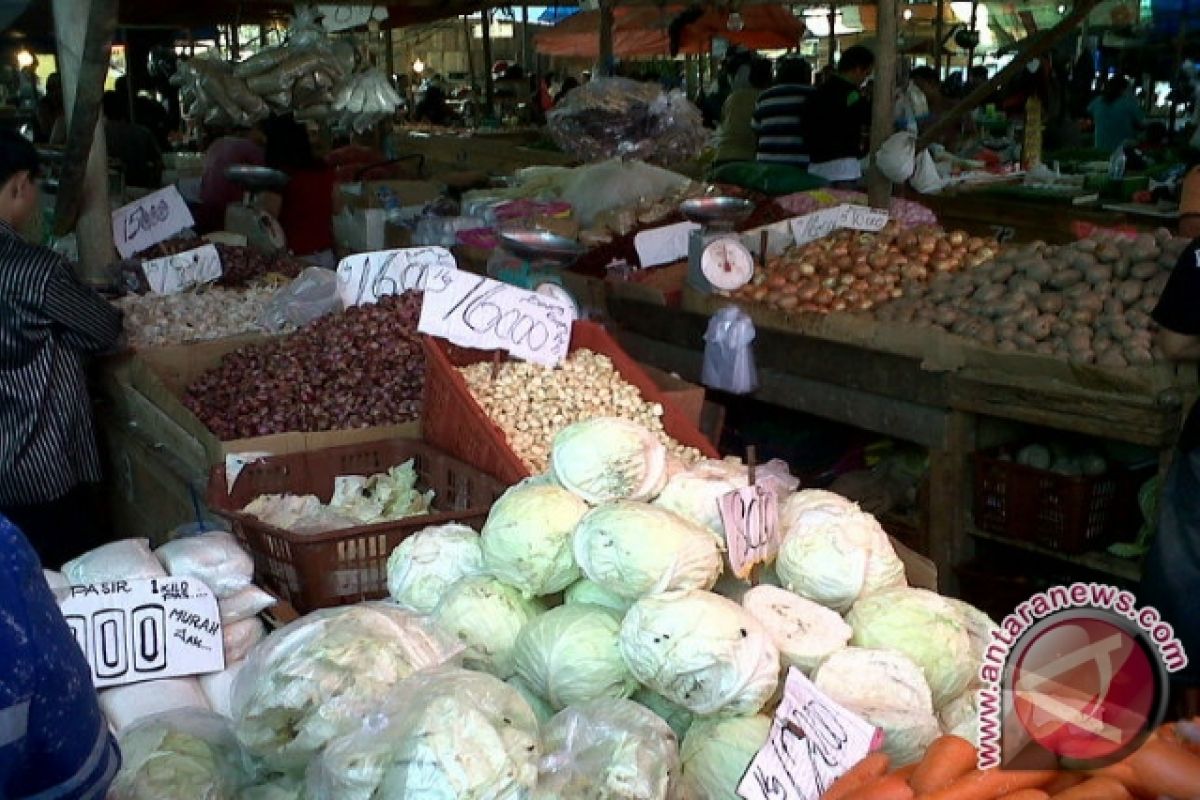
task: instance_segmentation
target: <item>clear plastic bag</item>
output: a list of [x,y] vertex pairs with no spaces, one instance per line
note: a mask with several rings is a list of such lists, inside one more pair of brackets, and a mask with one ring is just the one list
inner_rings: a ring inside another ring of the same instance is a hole
[[913,174],[916,164],[915,144],[917,138],[911,133],[904,131],[893,134],[881,145],[875,156],[875,163],[882,174],[895,183],[904,184]]
[[278,332],[289,325],[302,326],[324,315],[341,311],[343,307],[338,289],[336,272],[319,267],[308,267],[289,284],[281,289],[266,303],[260,321],[263,328],[269,331]]
[[87,552],[63,565],[62,572],[71,585],[79,585],[127,579],[144,579],[158,577],[166,577],[167,573],[151,550],[147,539],[125,539],[106,544]]
[[211,710],[196,678],[170,678],[124,685],[105,689],[99,692],[99,703],[111,726],[118,734],[144,719],[166,712],[178,710]]
[[736,394],[747,394],[757,390],[758,382],[752,344],[756,335],[754,324],[748,315],[737,306],[726,306],[716,312],[710,320],[705,336],[705,347],[702,370],[702,383],[712,388]]
[[682,192],[690,183],[688,178],[668,170],[638,161],[611,159],[600,163],[582,167],[574,171],[563,187],[562,198],[571,204],[576,216],[583,226],[591,226],[602,213],[637,206],[643,201],[652,202],[672,194]]
[[193,577],[203,582],[219,600],[228,598],[246,589],[251,585],[254,569],[253,559],[239,544],[232,534],[222,531],[209,531],[169,542],[156,549],[155,554],[172,577]]
[[608,800],[675,800],[681,797],[679,786],[680,765],[676,735],[663,719],[642,705],[630,700],[602,699],[568,707],[553,717],[544,727],[538,789],[534,796],[538,800],[554,798],[604,798]]
[[248,779],[242,752],[226,719],[210,712],[189,710],[167,712],[144,719],[121,734],[120,741],[123,763],[110,789],[109,800],[235,800]]
[[387,603],[371,602],[314,612],[272,633],[254,649],[234,683],[232,705],[236,734],[247,751],[269,768],[281,771],[300,771],[333,739],[358,729],[365,718],[379,708],[380,699],[391,692],[396,683],[420,670],[453,661],[461,651],[461,645],[436,629],[428,618]]
[[308,769],[308,797],[312,800],[371,800],[379,797],[448,800],[459,798],[526,798],[538,779],[538,723],[532,709],[517,690],[493,676],[454,667],[441,667],[425,671],[399,683],[362,722],[361,728],[329,744],[321,758]]

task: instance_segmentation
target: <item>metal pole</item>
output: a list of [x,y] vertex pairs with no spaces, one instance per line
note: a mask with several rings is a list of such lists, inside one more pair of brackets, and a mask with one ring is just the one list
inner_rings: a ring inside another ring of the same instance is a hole
[[[978,0],[972,0],[970,15],[970,31],[977,34],[977,22]],[[963,80],[969,81],[970,70],[973,65],[973,60],[975,51],[975,47],[968,48],[967,58],[966,73]]]
[[468,69],[468,73],[470,77],[470,83],[473,88],[478,86],[473,51],[473,39],[470,26],[470,19],[468,15],[462,16],[464,39],[464,45],[466,52]]
[[[892,99],[895,93],[897,63],[898,5],[900,0],[879,0],[877,25],[878,39],[874,77],[870,150],[873,155],[894,130],[893,109]],[[867,176],[869,202],[872,207],[886,209],[890,207],[892,183],[872,164]]]
[[829,8],[828,15],[829,30],[828,43],[829,50],[828,57],[828,65],[832,68],[836,68],[836,58],[837,42],[835,29],[836,29],[837,8],[836,4],[831,4]]
[[943,56],[944,22],[945,0],[936,0],[935,12],[936,14],[934,40],[934,63],[940,81],[942,78]]
[[613,41],[614,15],[613,0],[600,0],[599,41],[598,52],[599,62],[596,68],[596,76],[612,76],[614,62]]
[[492,67],[494,62],[490,29],[491,17],[491,12],[486,8],[481,11],[482,29],[483,59],[485,98],[485,112],[487,116],[495,116],[495,87]]

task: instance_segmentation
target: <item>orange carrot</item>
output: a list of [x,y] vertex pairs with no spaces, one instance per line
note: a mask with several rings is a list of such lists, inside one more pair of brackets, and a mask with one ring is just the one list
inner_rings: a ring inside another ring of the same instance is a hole
[[1052,797],[1062,792],[1087,780],[1087,776],[1083,773],[1071,771],[1065,771],[1057,774],[1055,778],[1041,788]]
[[1131,800],[1132,796],[1129,790],[1121,783],[1113,778],[1105,777],[1094,777],[1053,796],[1053,800]]
[[1135,752],[1116,764],[1090,772],[1094,776],[1111,778],[1121,783],[1133,794],[1148,797],[1195,797],[1200,786],[1200,757],[1179,746],[1159,737],[1151,737]]
[[913,800],[914,792],[907,782],[895,775],[888,775],[846,795],[844,800]]
[[946,787],[920,796],[920,800],[997,800],[1005,795],[1027,788],[1039,788],[1054,778],[1057,772],[1049,770],[1009,771],[996,768],[982,770],[973,770]]
[[876,781],[887,773],[891,761],[887,753],[877,752],[869,755],[862,759],[849,770],[838,778],[822,796],[822,800],[842,800],[855,791]]
[[1025,789],[1009,794],[1005,795],[999,800],[1049,800],[1050,796],[1047,792],[1041,789]]
[[912,762],[892,772],[891,774],[900,777],[911,785],[911,779],[916,770],[919,766],[920,762]]
[[929,747],[911,779],[912,788],[918,795],[933,792],[946,787],[976,767],[978,756],[976,749],[969,741],[958,736],[948,734],[937,738]]

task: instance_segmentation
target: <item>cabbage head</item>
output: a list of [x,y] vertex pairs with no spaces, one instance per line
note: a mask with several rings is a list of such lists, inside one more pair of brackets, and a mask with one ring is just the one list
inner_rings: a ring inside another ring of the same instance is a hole
[[525,683],[555,709],[597,698],[625,698],[633,692],[636,685],[621,657],[617,642],[620,623],[616,613],[599,605],[562,605],[534,619],[519,633],[515,648],[516,671]]
[[547,485],[532,485],[510,488],[493,506],[482,531],[482,553],[485,567],[493,576],[518,589],[527,597],[541,596],[561,591],[579,578],[580,574],[571,553],[571,534],[587,510],[585,503],[564,489]]
[[377,800],[385,797],[409,800],[485,800],[526,798],[536,783],[539,748],[537,719],[518,691],[492,675],[444,666],[414,675],[380,698],[381,705],[359,729],[332,742],[308,771],[308,796],[313,800]]
[[243,747],[269,769],[287,772],[303,768],[334,738],[358,727],[394,685],[419,670],[445,663],[456,655],[458,646],[436,628],[428,618],[386,603],[365,603],[314,612],[273,633],[256,647],[234,681],[232,703],[235,732]]
[[777,688],[780,670],[780,655],[765,628],[738,604],[705,590],[673,591],[643,598],[632,606],[621,624],[620,649],[631,672],[642,684],[697,715],[737,715],[753,713],[761,709]]
[[480,535],[465,525],[451,523],[426,528],[401,541],[389,556],[387,567],[387,579],[390,596],[400,605],[424,613],[432,611],[447,588],[463,577],[484,573]]
[[779,651],[784,668],[793,665],[807,676],[822,661],[833,653],[847,646],[853,631],[836,612],[784,589],[768,585],[760,585],[749,590],[742,599],[742,606],[765,627]]
[[856,510],[828,513],[825,506],[798,516],[802,524],[788,532],[781,545],[776,566],[785,588],[843,614],[860,596],[886,588],[905,585],[904,568],[882,528],[873,516]]
[[929,688],[919,667],[910,659],[898,652],[850,647],[835,653],[816,669],[813,678],[814,684],[831,699],[882,730],[884,734],[883,749],[898,767],[920,759],[930,744],[940,733],[938,722],[934,715]]
[[800,528],[802,517],[817,512],[824,517],[861,511],[857,504],[841,495],[827,490],[817,489],[804,489],[793,493],[784,499],[780,507],[780,533],[784,538]]
[[617,417],[598,417],[569,425],[557,434],[552,445],[551,466],[555,478],[561,485],[589,503],[598,504],[622,499],[648,501],[655,497],[666,482],[667,466],[666,446],[652,433],[636,423]]
[[490,673],[505,680],[514,673],[513,648],[519,632],[533,618],[545,610],[539,601],[524,598],[519,591],[489,576],[473,576],[462,579],[449,588],[433,613],[434,622],[447,634],[466,645],[462,662],[464,667]]
[[583,578],[570,586],[564,594],[564,603],[569,604],[592,604],[609,608],[623,616],[633,602],[630,598],[621,597],[587,578]]
[[683,796],[689,800],[742,800],[735,791],[750,763],[769,736],[772,724],[771,716],[760,714],[749,716],[697,718],[684,738],[681,749]]
[[912,588],[895,588],[868,595],[858,601],[845,618],[854,631],[852,642],[855,646],[896,651],[907,656],[922,669],[932,694],[934,708],[939,708],[967,688],[979,667],[971,659],[971,640],[966,626],[957,610],[945,598],[928,590]]
[[706,528],[724,545],[725,541],[724,527],[719,510],[719,501],[722,496],[748,485],[747,467],[737,462],[705,460],[685,471],[671,476],[663,490],[654,501],[655,505],[674,512],[693,522]]
[[938,718],[943,733],[956,735],[979,747],[979,698],[977,689],[972,688],[950,701],[939,711]]
[[965,625],[970,641],[970,657],[972,664],[972,671],[971,686],[980,683],[978,673],[983,664],[987,648],[991,640],[992,634],[999,627],[987,614],[970,604],[955,598],[943,597],[957,612]]
[[243,768],[244,757],[227,720],[219,715],[193,709],[185,711],[168,711],[139,720],[121,734],[120,743],[123,763],[110,788],[109,800],[234,800],[247,778]]
[[542,735],[543,758],[537,798],[593,798],[597,800],[676,800],[679,775],[678,743],[675,735],[663,720],[645,707],[626,699],[598,699],[571,706],[556,714],[545,726]]
[[694,716],[690,711],[664,697],[658,693],[641,686],[630,698],[651,710],[668,724],[674,732],[677,738],[681,741],[693,722]]
[[539,696],[519,675],[514,674],[505,681],[508,685],[517,690],[533,711],[540,725],[546,723],[556,712],[543,697]]
[[624,501],[599,506],[586,514],[575,530],[573,541],[575,559],[586,576],[602,587],[622,597],[633,599],[674,589],[708,589],[714,584],[721,572],[722,560],[716,541],[706,530],[672,512],[648,504]]

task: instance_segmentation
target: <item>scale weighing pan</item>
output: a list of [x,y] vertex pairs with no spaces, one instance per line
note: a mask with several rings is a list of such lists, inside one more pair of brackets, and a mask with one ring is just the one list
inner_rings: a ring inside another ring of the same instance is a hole
[[233,165],[226,168],[225,173],[226,178],[232,182],[251,190],[276,189],[281,188],[287,184],[289,180],[288,175],[280,171],[266,167],[249,165]]
[[753,211],[755,207],[751,201],[739,198],[723,196],[688,199],[680,205],[680,212],[690,221],[704,225],[719,223],[733,224],[747,218]]
[[524,229],[500,229],[497,234],[502,246],[515,256],[529,260],[546,260],[565,264],[573,261],[585,252],[586,248],[577,241],[548,231]]

